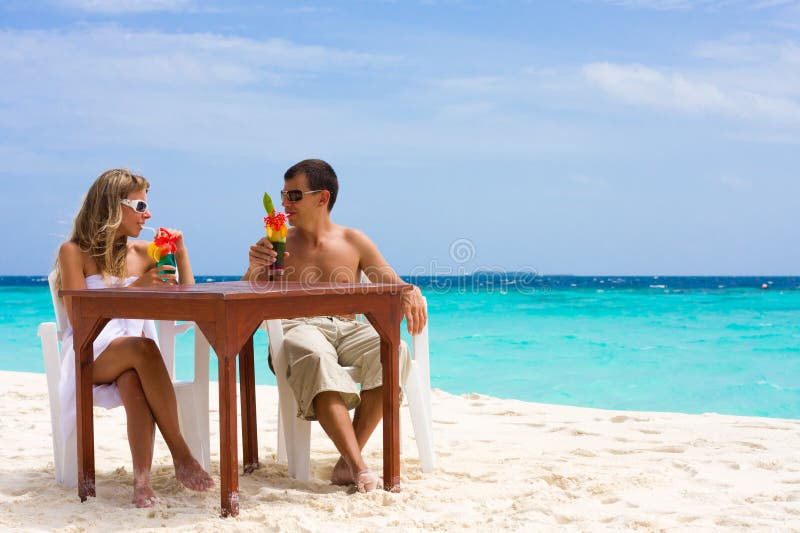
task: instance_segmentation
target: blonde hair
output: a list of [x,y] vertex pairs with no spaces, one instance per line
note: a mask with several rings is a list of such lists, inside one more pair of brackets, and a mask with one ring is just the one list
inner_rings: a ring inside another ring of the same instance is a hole
[[[68,242],[76,243],[82,252],[88,253],[95,262],[103,276],[125,277],[126,271],[127,239],[116,239],[116,233],[122,221],[123,207],[120,201],[132,193],[149,189],[149,183],[144,177],[132,173],[125,169],[112,169],[101,174],[90,187],[75,218],[73,230]],[[61,287],[60,268],[56,260],[57,279],[56,286]]]

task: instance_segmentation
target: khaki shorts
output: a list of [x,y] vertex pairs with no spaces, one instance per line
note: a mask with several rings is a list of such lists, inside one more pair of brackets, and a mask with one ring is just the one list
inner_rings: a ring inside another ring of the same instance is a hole
[[[359,383],[362,390],[370,390],[382,386],[382,366],[380,360],[380,336],[370,324],[354,320],[341,319],[337,317],[315,317],[282,320],[284,335],[283,351],[288,365],[287,378],[298,404],[298,417],[310,420],[316,420],[312,400],[321,392],[338,391],[349,410],[360,404]],[[410,365],[409,347],[401,339],[399,354],[400,384],[405,383]],[[358,376],[355,380],[343,367],[356,367]]]

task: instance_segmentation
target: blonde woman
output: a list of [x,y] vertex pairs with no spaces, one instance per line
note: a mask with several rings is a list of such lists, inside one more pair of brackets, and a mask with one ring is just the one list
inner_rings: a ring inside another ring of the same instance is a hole
[[[128,438],[132,455],[134,484],[133,503],[138,507],[150,507],[157,501],[150,480],[155,430],[158,426],[171,453],[177,479],[190,490],[206,491],[215,483],[193,457],[179,430],[177,405],[173,387],[158,346],[154,321],[148,320],[114,319],[109,322],[94,342],[93,384],[95,405],[108,408],[124,405],[126,413]],[[170,274],[158,273],[154,262],[147,254],[147,241],[128,241],[138,236],[151,215],[147,204],[148,180],[126,170],[116,169],[102,173],[91,186],[75,219],[72,237],[60,247],[57,262],[59,288],[67,289],[162,285],[195,283],[181,232],[175,254],[178,277],[173,267],[161,266],[158,271],[173,270]],[[62,429],[66,438],[75,428],[75,374],[71,324],[62,339],[62,372],[59,391],[66,421]],[[71,323],[71,302],[65,297],[65,306]]]

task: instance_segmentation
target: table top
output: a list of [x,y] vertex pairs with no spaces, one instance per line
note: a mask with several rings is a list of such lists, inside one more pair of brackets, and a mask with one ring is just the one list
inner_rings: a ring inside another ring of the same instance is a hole
[[154,286],[146,287],[111,287],[100,289],[63,289],[58,292],[61,297],[78,296],[91,296],[95,298],[114,298],[134,296],[139,299],[224,300],[244,300],[278,298],[289,296],[315,295],[374,294],[399,294],[413,290],[413,285],[386,283],[332,283],[328,282],[316,283],[277,281],[268,282],[234,281],[230,282],[218,282],[189,285]]

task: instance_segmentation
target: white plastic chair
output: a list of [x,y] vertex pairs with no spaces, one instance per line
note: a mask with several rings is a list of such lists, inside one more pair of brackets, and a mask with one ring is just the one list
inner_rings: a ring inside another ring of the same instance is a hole
[[[278,428],[278,461],[288,463],[289,476],[304,481],[310,480],[310,437],[311,423],[296,416],[298,407],[286,377],[287,363],[282,351],[283,339],[283,330],[280,320],[267,320],[265,324],[268,336],[273,365],[276,375],[279,397]],[[421,333],[412,337],[412,362],[404,387],[406,401],[409,407],[422,470],[424,472],[432,472],[435,465],[430,394],[430,382],[428,331],[427,324]],[[354,379],[358,379],[358,369],[354,367],[344,367]],[[362,273],[361,283],[370,283],[369,279]]]
[[[174,381],[175,367],[175,337],[195,327],[192,323],[178,323],[160,320],[157,324],[160,349],[174,386],[178,404],[179,422],[182,433],[193,455],[206,471],[210,472],[210,442],[208,408],[210,345],[198,328],[195,328],[195,369],[193,381]],[[41,340],[49,393],[54,455],[55,476],[57,483],[73,487],[77,485],[77,442],[75,430],[65,441],[62,436],[59,388],[61,361],[60,342],[67,323],[66,310],[54,287],[56,274],[54,270],[48,277],[51,295],[57,322],[44,322],[39,325],[38,334]]]

